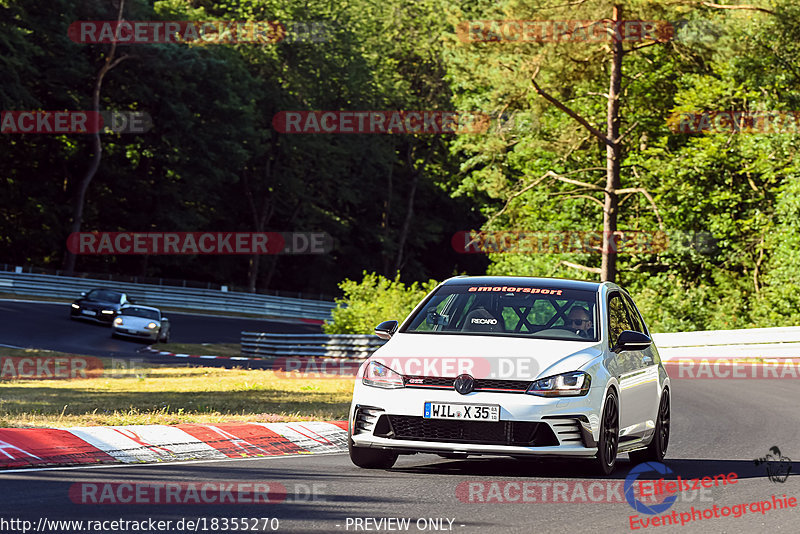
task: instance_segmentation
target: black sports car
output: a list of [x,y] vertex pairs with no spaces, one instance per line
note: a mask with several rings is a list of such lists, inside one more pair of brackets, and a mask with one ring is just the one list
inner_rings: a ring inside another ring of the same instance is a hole
[[98,288],[90,290],[88,293],[82,293],[81,297],[71,304],[70,315],[70,319],[87,319],[111,325],[123,305],[133,304],[126,293],[114,290]]

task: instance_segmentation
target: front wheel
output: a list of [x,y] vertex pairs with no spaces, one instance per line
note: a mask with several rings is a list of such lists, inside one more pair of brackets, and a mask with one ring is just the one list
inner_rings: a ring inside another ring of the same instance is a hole
[[600,434],[598,444],[598,452],[595,462],[596,467],[600,474],[605,476],[610,475],[613,471],[615,466],[618,448],[619,436],[619,410],[616,393],[612,390],[609,390],[606,396],[600,430]]
[[660,462],[664,459],[669,441],[670,427],[670,404],[669,391],[665,389],[662,395],[653,438],[647,448],[643,450],[630,452],[629,455],[631,462],[637,464],[645,462]]
[[355,446],[348,432],[348,449],[350,458],[353,464],[359,467],[367,469],[389,469],[394,465],[398,457],[398,453],[390,450],[364,448]]

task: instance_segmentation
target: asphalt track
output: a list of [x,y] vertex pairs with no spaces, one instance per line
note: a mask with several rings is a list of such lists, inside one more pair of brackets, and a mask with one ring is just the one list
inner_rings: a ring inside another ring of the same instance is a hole
[[[588,465],[572,461],[525,462],[512,459],[484,459],[448,460],[429,455],[403,456],[392,470],[367,471],[352,466],[346,453],[258,459],[91,468],[78,468],[0,473],[0,519],[26,519],[38,525],[39,518],[83,520],[172,520],[171,532],[189,532],[189,528],[175,529],[178,520],[205,518],[206,531],[212,532],[212,518],[277,518],[280,532],[421,532],[429,518],[441,518],[444,532],[475,533],[632,532],[628,518],[636,513],[627,502],[597,503],[572,502],[498,503],[462,502],[455,490],[461,482],[505,482],[586,481],[603,480],[587,474]],[[681,380],[673,383],[672,438],[665,464],[675,473],[665,478],[699,478],[736,472],[738,482],[698,492],[687,492],[664,514],[728,506],[770,500],[772,495],[800,498],[800,461],[791,463],[791,474],[785,482],[770,482],[764,465],[755,466],[754,459],[765,456],[770,447],[777,445],[786,458],[800,459],[800,431],[797,424],[800,389],[796,380]],[[224,481],[279,482],[287,488],[287,498],[281,502],[265,504],[74,504],[68,496],[71,483],[86,482],[215,482]],[[677,526],[640,528],[638,532],[799,532],[800,507],[701,520]],[[361,523],[362,528],[356,529],[356,518],[410,518],[408,530],[375,530],[375,523]],[[610,481],[623,482],[631,466],[623,454]],[[315,483],[317,487],[317,498],[307,496]],[[7,533],[17,531],[5,524]]]
[[[69,304],[8,300],[0,300],[0,344],[13,347],[45,349],[89,356],[120,358],[133,358],[152,363],[166,363],[164,357],[151,355],[141,350],[147,346],[146,342],[135,340],[112,339],[110,327],[93,322],[69,319]],[[172,329],[170,341],[174,343],[239,343],[241,331],[252,331],[282,333],[320,333],[320,326],[295,322],[172,312],[166,312]],[[223,361],[189,359],[191,363],[219,366],[247,366],[252,364],[240,362],[234,363]],[[188,359],[183,359],[179,362],[185,363]],[[174,364],[175,360],[168,361]]]
[[[448,460],[430,455],[404,456],[392,470],[367,471],[354,467],[345,453],[256,459],[89,468],[61,468],[0,473],[0,532],[23,532],[22,523],[9,520],[28,520],[35,528],[41,520],[172,520],[168,532],[233,532],[220,527],[224,518],[277,518],[279,532],[521,532],[632,532],[629,516],[638,515],[627,502],[553,502],[472,502],[456,489],[464,482],[505,483],[592,482],[600,480],[623,483],[631,466],[622,454],[616,472],[606,480],[587,474],[590,467],[578,461],[521,461],[513,459],[479,458]],[[770,448],[777,445],[786,458],[800,460],[800,430],[798,423],[800,384],[797,380],[713,380],[673,380],[672,437],[665,464],[674,472],[665,478],[699,478],[734,472],[738,475],[738,483],[685,494],[661,515],[737,505],[770,500],[774,496],[800,499],[800,462],[792,461],[790,475],[785,482],[770,482],[764,465],[755,465],[754,459],[765,456]],[[108,327],[68,320],[67,305],[0,300],[0,344],[41,348],[98,356],[140,357],[143,344],[111,339]],[[278,482],[287,488],[287,498],[268,504],[77,504],[70,499],[69,488],[76,482],[202,483],[219,481]],[[170,313],[175,342],[238,342],[240,331],[247,329],[286,332],[318,331],[318,327],[281,322]],[[744,515],[699,520],[680,526],[639,526],[638,532],[800,532],[800,506],[761,513],[748,510]],[[408,528],[378,528],[376,522],[390,518],[410,518]],[[42,532],[73,532],[77,529],[43,525]],[[201,520],[196,529],[176,526],[179,520]],[[273,523],[258,520],[257,530],[270,532]],[[104,532],[135,532],[107,526]],[[655,517],[639,513],[637,518]]]

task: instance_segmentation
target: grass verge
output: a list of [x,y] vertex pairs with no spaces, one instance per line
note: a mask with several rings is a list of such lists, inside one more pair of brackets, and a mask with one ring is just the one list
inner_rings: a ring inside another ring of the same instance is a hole
[[[104,369],[89,378],[57,379],[3,378],[0,382],[0,427],[62,427],[92,425],[103,425],[297,421],[302,420],[341,420],[346,418],[352,394],[353,380],[345,378],[320,379],[303,379],[285,378],[269,370],[227,369],[178,365],[149,365],[138,362],[131,366],[132,360],[100,358]],[[0,347],[1,369],[7,369],[9,356],[18,364],[21,358],[59,358],[76,356],[51,351],[11,349]],[[204,354],[218,354],[208,347],[204,347]]]

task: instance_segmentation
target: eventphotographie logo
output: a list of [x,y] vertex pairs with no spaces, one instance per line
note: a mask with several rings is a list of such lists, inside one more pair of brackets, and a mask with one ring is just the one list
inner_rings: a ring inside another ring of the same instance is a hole
[[782,456],[780,449],[776,446],[772,446],[765,457],[754,459],[755,466],[765,465],[769,480],[773,482],[784,483],[788,479],[792,466],[792,461],[788,457]]

